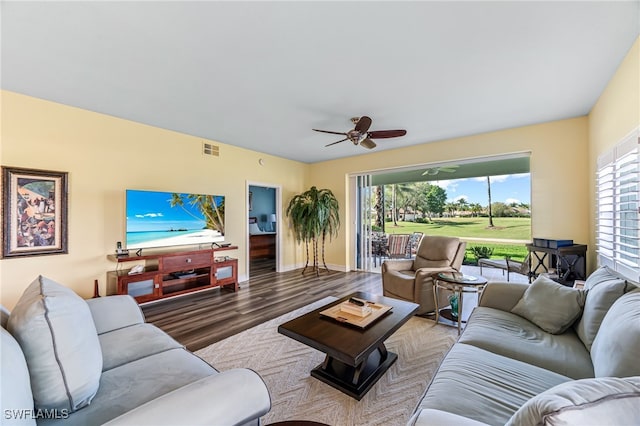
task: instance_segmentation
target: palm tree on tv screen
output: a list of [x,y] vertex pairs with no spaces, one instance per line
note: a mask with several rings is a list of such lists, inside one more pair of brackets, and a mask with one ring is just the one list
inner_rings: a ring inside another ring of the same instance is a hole
[[202,219],[194,215],[187,209],[184,206],[186,201],[190,205],[198,208],[205,218],[206,223],[205,228],[219,231],[224,236],[224,218],[225,210],[223,197],[219,203],[216,202],[216,197],[212,195],[194,194],[184,194],[172,193],[172,198],[170,202],[171,207],[180,206],[189,214],[198,219]]

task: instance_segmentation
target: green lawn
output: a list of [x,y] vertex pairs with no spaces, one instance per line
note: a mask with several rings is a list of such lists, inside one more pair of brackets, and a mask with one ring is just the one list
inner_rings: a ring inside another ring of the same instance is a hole
[[[527,250],[523,241],[531,241],[531,218],[493,218],[495,228],[488,228],[488,217],[468,217],[466,218],[441,218],[435,219],[430,223],[398,222],[398,226],[394,226],[392,222],[386,222],[384,231],[391,234],[421,232],[428,235],[453,236],[462,238],[481,239],[488,239],[484,241],[467,240],[467,261],[476,261],[470,250],[471,246],[487,246],[494,249],[492,258],[503,258],[508,255],[521,262],[527,256]],[[498,241],[494,240],[520,240],[523,242]]]

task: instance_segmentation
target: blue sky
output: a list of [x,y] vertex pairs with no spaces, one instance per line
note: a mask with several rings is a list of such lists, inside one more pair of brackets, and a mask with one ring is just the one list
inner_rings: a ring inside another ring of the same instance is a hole
[[[492,202],[502,202],[509,204],[513,202],[530,204],[531,182],[529,173],[495,176],[491,177]],[[456,201],[461,198],[465,198],[470,203],[478,203],[486,207],[488,202],[486,177],[480,177],[476,178],[470,178],[453,180],[433,181],[431,183],[444,188],[447,192],[447,202]]]

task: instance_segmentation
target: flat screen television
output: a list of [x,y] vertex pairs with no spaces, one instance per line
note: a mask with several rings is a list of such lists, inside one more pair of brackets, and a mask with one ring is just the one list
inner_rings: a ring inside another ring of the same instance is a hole
[[225,205],[225,196],[216,195],[178,193],[127,189],[126,194],[126,249],[139,249],[182,245],[209,244],[224,241]]

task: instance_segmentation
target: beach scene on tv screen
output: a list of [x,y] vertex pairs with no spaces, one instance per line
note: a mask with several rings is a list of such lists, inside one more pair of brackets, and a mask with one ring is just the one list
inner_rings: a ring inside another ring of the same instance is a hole
[[224,241],[224,196],[135,190],[126,190],[126,245],[128,249],[136,249],[182,245],[205,244]]

